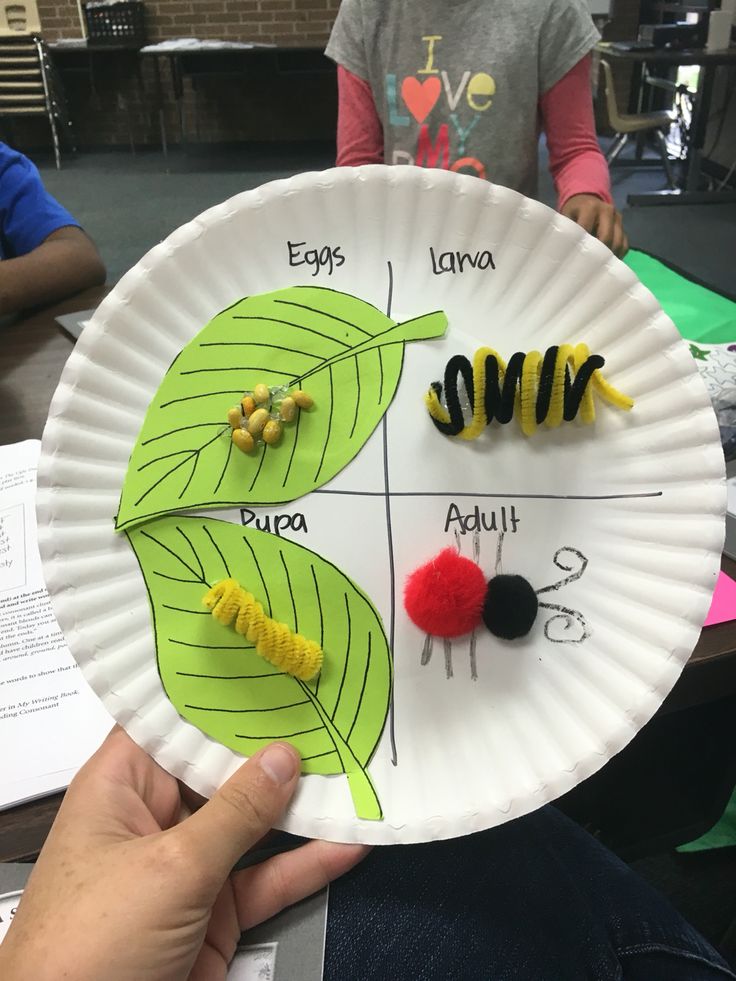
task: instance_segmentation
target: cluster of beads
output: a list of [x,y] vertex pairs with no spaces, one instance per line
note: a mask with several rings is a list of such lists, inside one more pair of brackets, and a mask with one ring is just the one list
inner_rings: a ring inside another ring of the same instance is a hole
[[281,439],[284,423],[292,423],[301,409],[310,409],[314,403],[310,395],[301,389],[290,392],[286,387],[280,386],[272,388],[260,382],[250,391],[245,393],[239,405],[233,407],[228,411],[227,420],[232,430],[232,442],[242,451],[246,453],[252,452],[262,443],[271,446],[276,445]]

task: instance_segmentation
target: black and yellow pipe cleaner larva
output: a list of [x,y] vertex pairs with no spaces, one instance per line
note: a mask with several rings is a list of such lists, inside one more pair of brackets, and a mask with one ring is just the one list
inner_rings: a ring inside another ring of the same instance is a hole
[[[595,421],[594,389],[605,401],[620,409],[631,410],[634,401],[612,387],[600,374],[605,362],[601,355],[591,355],[586,344],[571,345],[550,346],[543,357],[538,351],[514,354],[507,365],[496,351],[490,348],[477,349],[472,363],[462,355],[452,357],[445,368],[444,385],[434,382],[424,399],[436,428],[444,434],[467,440],[475,440],[493,420],[505,425],[517,414],[524,435],[531,436],[542,423],[551,428],[574,419],[578,413],[585,424]],[[464,385],[473,413],[471,422],[467,424],[459,393],[460,378]]]
[[322,668],[323,652],[320,645],[293,632],[287,625],[277,622],[266,615],[261,604],[234,579],[226,579],[215,584],[202,600],[218,621],[227,626],[234,624],[235,630],[255,645],[256,653],[284,672],[307,682],[315,677]]

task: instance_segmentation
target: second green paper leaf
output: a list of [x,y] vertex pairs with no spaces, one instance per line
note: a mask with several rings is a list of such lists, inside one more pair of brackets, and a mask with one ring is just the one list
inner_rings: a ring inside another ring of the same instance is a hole
[[[380,617],[366,595],[346,575],[325,559],[300,545],[267,533],[208,518],[164,517],[128,533],[144,576],[152,608],[159,671],[166,693],[180,715],[216,740],[247,757],[277,738],[289,741],[301,751],[303,773],[346,774],[358,817],[380,820],[381,807],[366,768],[383,731],[391,692],[391,661]],[[266,614],[323,647],[324,661],[320,675],[307,683],[282,672],[258,655],[246,638],[216,620],[202,604],[211,584],[233,577],[262,604]]]

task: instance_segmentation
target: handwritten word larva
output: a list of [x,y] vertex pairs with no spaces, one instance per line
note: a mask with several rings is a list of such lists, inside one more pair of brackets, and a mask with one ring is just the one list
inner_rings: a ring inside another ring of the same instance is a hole
[[241,522],[244,527],[252,526],[261,531],[281,537],[282,531],[288,531],[309,533],[305,516],[301,513],[258,516],[256,512],[247,508],[241,508]]
[[496,267],[492,252],[488,250],[478,251],[471,253],[455,251],[445,251],[437,255],[433,247],[429,248],[433,274],[440,275],[447,273],[454,274],[461,274],[470,269],[483,271],[490,270],[495,271]]
[[289,264],[292,268],[307,265],[313,269],[312,276],[316,277],[324,270],[331,276],[335,268],[340,268],[346,261],[340,246],[334,246],[308,247],[304,250],[308,243],[304,242],[287,242],[288,248]]

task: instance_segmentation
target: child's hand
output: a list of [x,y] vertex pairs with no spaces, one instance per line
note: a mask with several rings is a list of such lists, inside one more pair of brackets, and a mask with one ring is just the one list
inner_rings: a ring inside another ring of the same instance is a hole
[[299,774],[299,758],[294,748],[278,742],[255,754],[204,806],[191,814],[176,780],[164,771],[118,727],[72,782],[29,882],[12,925],[0,949],[0,976],[17,981],[49,981],[67,977],[79,981],[173,981],[222,981],[241,932],[316,891],[360,861],[367,848],[316,841],[230,876],[230,871],[237,860],[272,828],[294,794]]
[[622,217],[613,205],[608,204],[595,195],[589,194],[578,194],[569,198],[561,210],[562,214],[579,224],[588,232],[609,247],[616,256],[622,259],[628,250],[628,240],[623,228]]

